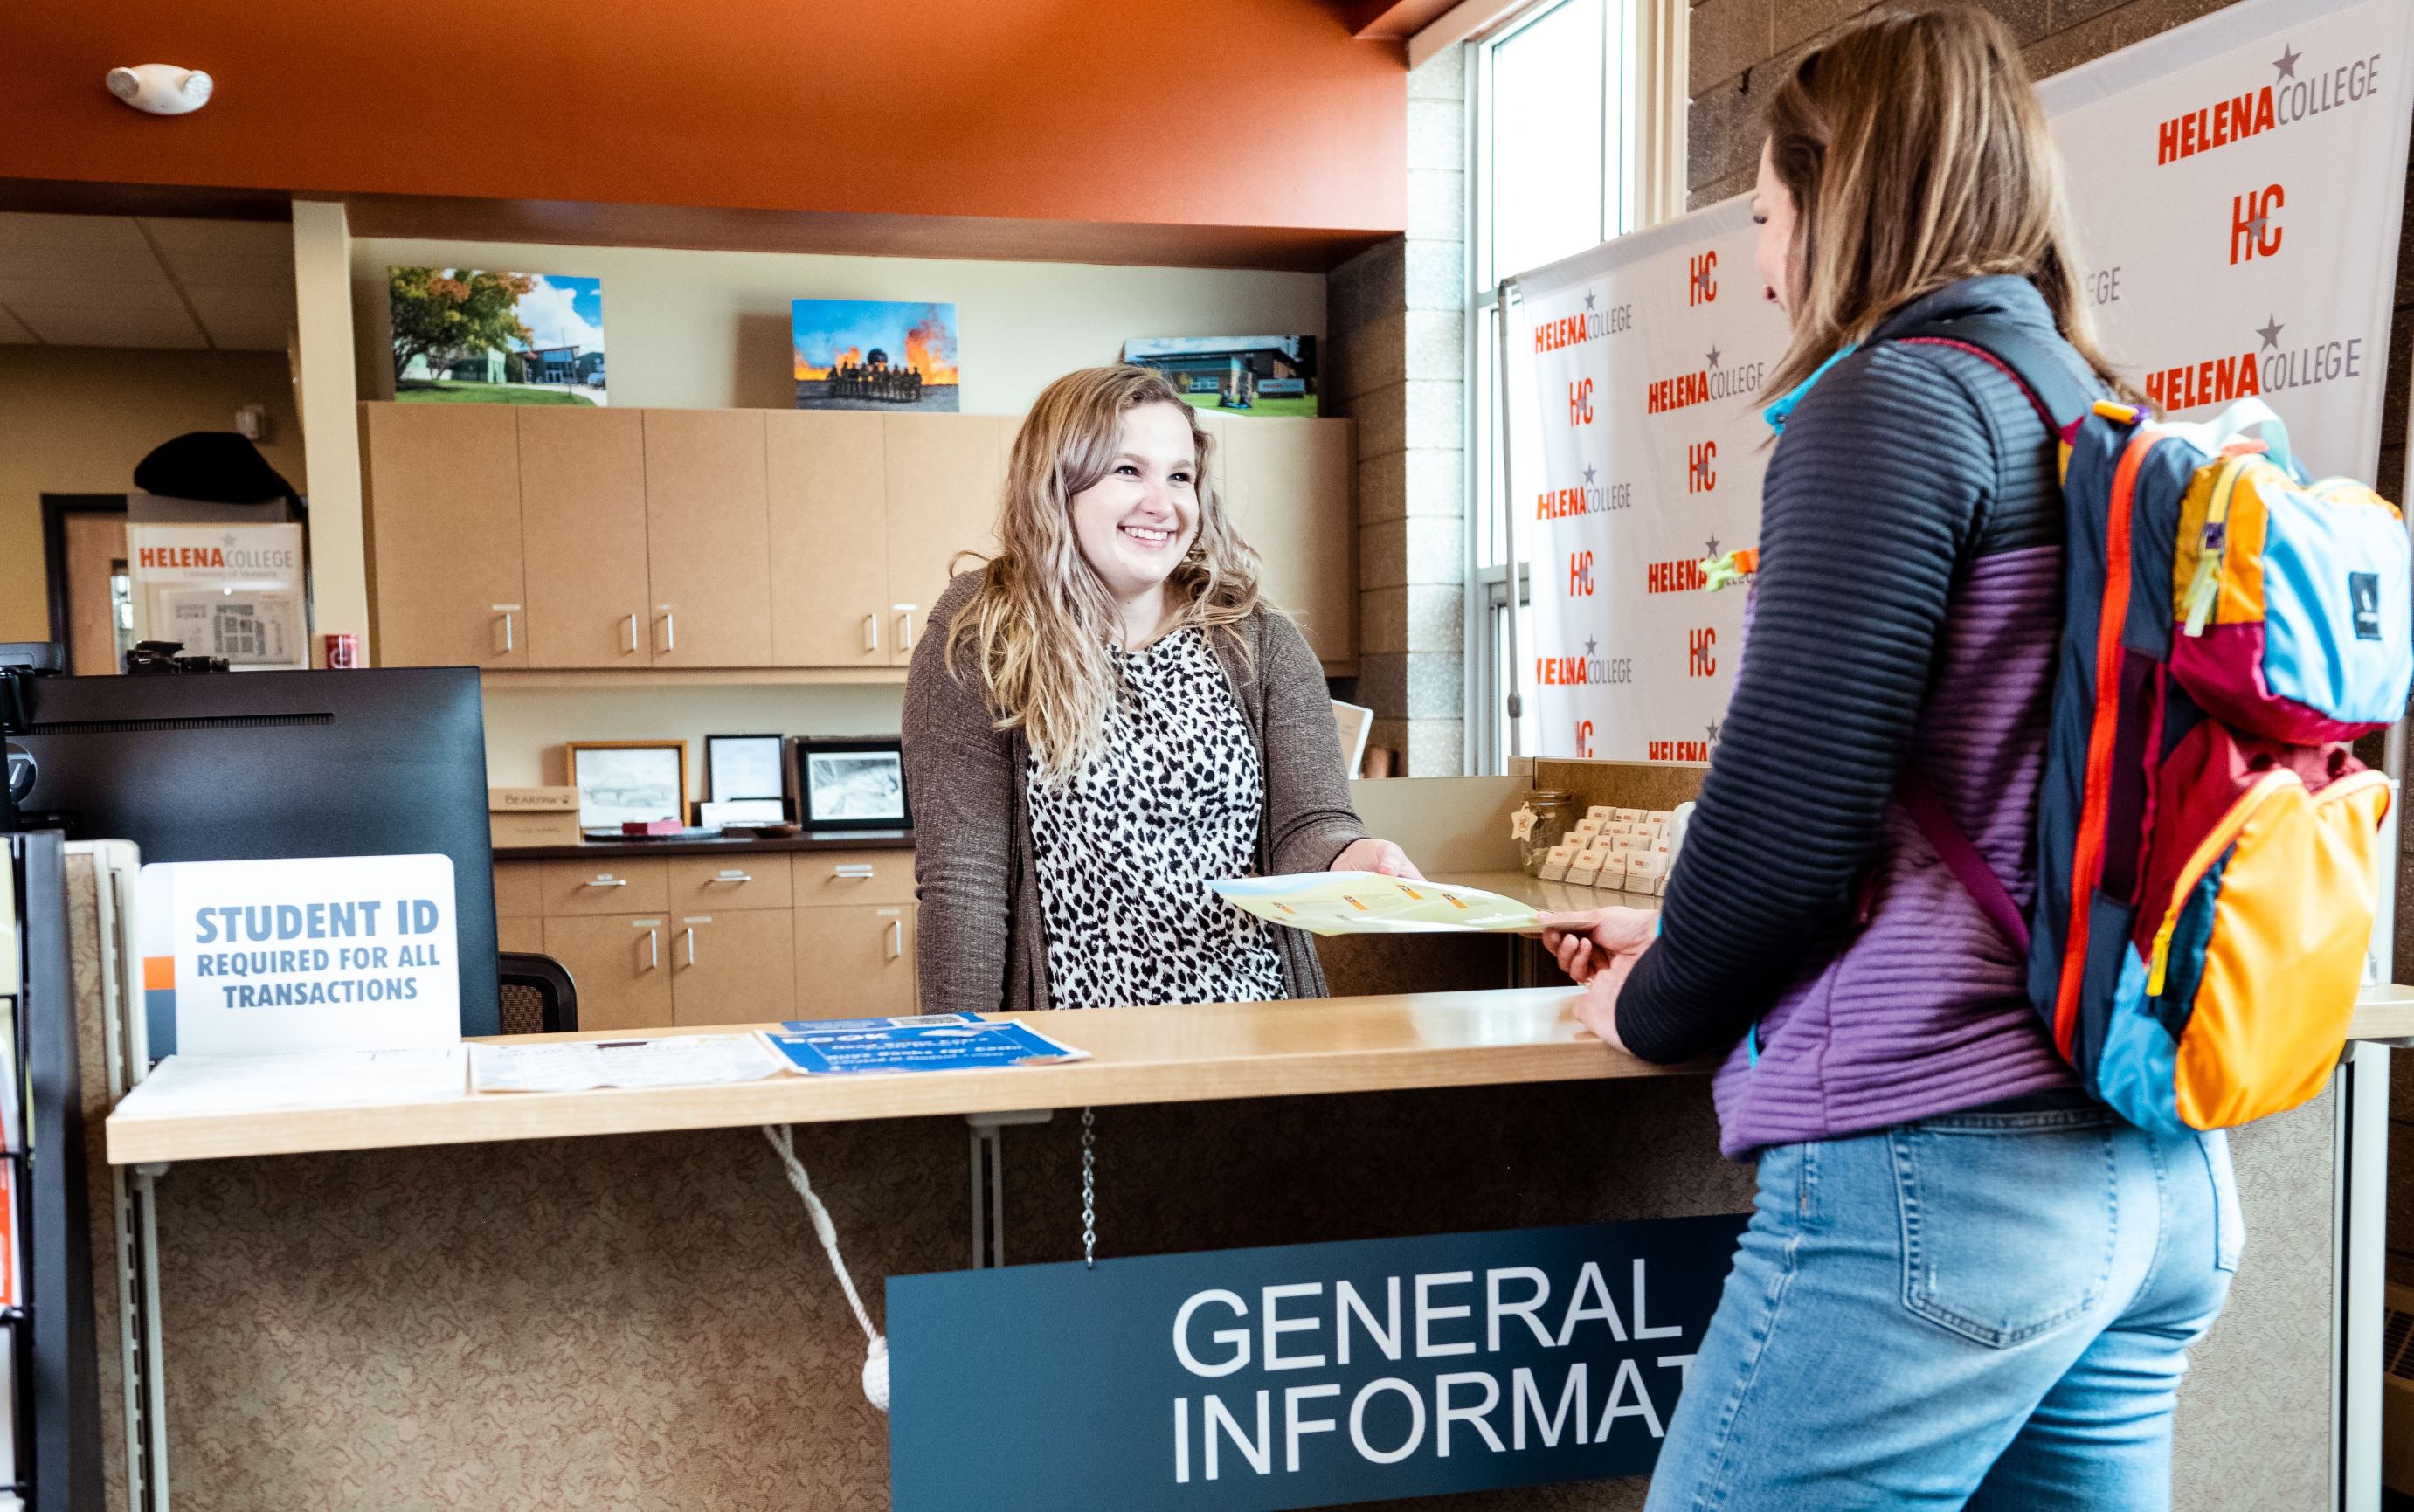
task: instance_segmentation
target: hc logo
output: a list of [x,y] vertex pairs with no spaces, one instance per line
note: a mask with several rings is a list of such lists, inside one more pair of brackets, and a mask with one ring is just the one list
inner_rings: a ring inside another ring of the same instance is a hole
[[2284,230],[2272,222],[2275,213],[2285,205],[2285,189],[2275,183],[2259,191],[2233,197],[2233,218],[2229,245],[2229,263],[2233,265],[2260,257],[2270,258],[2281,248]]
[[1687,493],[1703,493],[1712,491],[1716,486],[1717,475],[1713,465],[1718,454],[1715,440],[1687,446]]
[[1592,568],[1594,554],[1588,550],[1570,553],[1568,572],[1569,591],[1570,597],[1591,597],[1595,591]]
[[1689,305],[1698,305],[1714,302],[1718,294],[1717,272],[1718,255],[1713,249],[1689,259]]
[[1593,419],[1592,397],[1593,380],[1588,378],[1570,383],[1569,399],[1572,425],[1590,424]]
[[1574,725],[1574,754],[1579,759],[1590,759],[1593,753],[1592,741],[1594,727],[1593,722],[1587,719],[1578,719]]
[[1691,677],[1708,677],[1715,674],[1717,663],[1715,658],[1715,629],[1706,628],[1689,631],[1688,675]]
[[2383,639],[2379,612],[2379,576],[2376,573],[2355,572],[2348,575],[2354,631],[2358,639],[2377,641]]

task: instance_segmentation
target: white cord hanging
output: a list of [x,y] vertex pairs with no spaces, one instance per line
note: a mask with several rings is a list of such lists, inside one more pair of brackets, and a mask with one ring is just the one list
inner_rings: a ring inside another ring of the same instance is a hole
[[812,1187],[809,1175],[794,1152],[792,1131],[788,1125],[762,1126],[762,1132],[783,1164],[788,1181],[805,1204],[813,1228],[826,1252],[848,1304],[869,1342],[861,1384],[869,1401],[885,1414],[889,1406],[888,1358],[885,1337],[875,1329],[841,1255],[835,1225],[826,1207]]

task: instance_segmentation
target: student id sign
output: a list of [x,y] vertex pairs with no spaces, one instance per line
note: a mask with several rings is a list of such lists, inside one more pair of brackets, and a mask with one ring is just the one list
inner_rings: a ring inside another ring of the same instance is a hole
[[1136,1257],[890,1278],[887,1285],[892,1497],[895,1512],[1123,1512],[1135,1507],[1259,1512],[1647,1474],[1654,1462],[1748,1219],[1723,1215]]
[[455,1045],[460,1039],[454,867],[447,855],[418,855],[149,864],[140,881],[146,998],[155,1023],[172,1013],[177,1053],[195,1056],[243,1055],[325,1049],[389,1049]]

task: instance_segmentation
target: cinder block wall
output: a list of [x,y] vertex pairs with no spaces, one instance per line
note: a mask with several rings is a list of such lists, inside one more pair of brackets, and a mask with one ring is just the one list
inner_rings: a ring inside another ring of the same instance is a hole
[[1355,258],[1328,275],[1326,393],[1334,411],[1356,419],[1359,469],[1360,657],[1359,701],[1377,711],[1368,744],[1401,752],[1407,776],[1456,776],[1464,770],[1465,377],[1465,118],[1463,49],[1453,46],[1408,74],[1408,231]]

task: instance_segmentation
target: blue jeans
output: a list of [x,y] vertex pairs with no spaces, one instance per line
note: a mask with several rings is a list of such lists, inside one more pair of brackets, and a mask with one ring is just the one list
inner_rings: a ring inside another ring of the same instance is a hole
[[1757,1205],[1668,1430],[1649,1492],[1647,1512],[1823,1512],[1850,1508],[2079,1509],[2132,1512],[2168,1507],[2171,1408],[2186,1353],[2221,1310],[2244,1235],[2224,1134],[2151,1135],[2098,1107],[2012,1105],[1937,1118],[1867,1136],[1771,1148],[1759,1157]]

